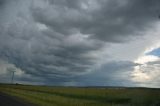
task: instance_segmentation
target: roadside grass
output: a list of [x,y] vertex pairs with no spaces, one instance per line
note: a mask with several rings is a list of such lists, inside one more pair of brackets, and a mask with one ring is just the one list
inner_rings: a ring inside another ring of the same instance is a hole
[[99,88],[90,88],[62,87],[55,87],[35,86],[15,85],[0,85],[0,92],[2,92],[12,96],[20,98],[26,101],[34,104],[38,106],[160,106],[160,89],[155,89],[137,88],[120,88],[122,89],[114,88],[103,88],[105,89]]

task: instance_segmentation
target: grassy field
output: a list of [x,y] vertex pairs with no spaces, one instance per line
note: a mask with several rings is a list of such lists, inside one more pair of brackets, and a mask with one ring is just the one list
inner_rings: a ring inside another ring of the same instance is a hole
[[39,86],[11,85],[1,84],[0,87],[0,92],[1,92],[23,99],[23,100],[37,105],[38,106],[160,106],[160,89],[156,89],[138,88],[86,88],[66,87],[51,87]]

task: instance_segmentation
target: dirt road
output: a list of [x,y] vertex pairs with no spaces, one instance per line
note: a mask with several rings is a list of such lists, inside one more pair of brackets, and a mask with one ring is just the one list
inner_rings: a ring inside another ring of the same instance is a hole
[[17,98],[12,97],[2,93],[0,93],[0,106],[34,106],[32,104],[26,103],[22,101],[17,99]]

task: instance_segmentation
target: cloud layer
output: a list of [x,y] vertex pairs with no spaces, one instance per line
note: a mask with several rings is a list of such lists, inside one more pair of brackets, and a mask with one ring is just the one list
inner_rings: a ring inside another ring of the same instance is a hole
[[[81,79],[85,73],[88,78],[97,79],[90,76],[97,76],[92,74],[95,69],[99,72],[99,70],[106,70],[101,74],[106,73],[110,73],[114,76],[115,73],[118,73],[114,70],[118,70],[119,76],[122,71],[121,69],[130,70],[135,66],[133,61],[124,60],[115,60],[112,58],[117,57],[109,53],[115,50],[113,47],[111,51],[109,51],[110,46],[117,43],[122,44],[135,40],[136,43],[137,37],[142,37],[146,31],[151,29],[155,24],[158,20],[158,15],[160,8],[159,6],[160,2],[156,0],[149,1],[143,0],[136,0],[132,1],[126,0],[119,1],[115,0],[110,1],[106,0],[59,0],[29,0],[25,1],[19,0],[15,0],[11,1],[7,0],[0,0],[0,11],[2,15],[0,17],[0,60],[9,62],[7,64],[12,64],[17,68],[23,73],[17,77],[17,80],[26,81],[32,78],[31,81],[40,82],[44,83],[49,82],[61,83],[68,82],[75,80],[77,76]],[[104,76],[110,79],[114,79],[114,77]],[[129,69],[126,67],[132,67]],[[91,73],[91,75],[86,74]],[[103,66],[100,64],[104,64]]]

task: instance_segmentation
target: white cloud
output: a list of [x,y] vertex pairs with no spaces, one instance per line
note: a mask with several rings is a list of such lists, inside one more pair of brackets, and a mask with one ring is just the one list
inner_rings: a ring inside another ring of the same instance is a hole
[[144,64],[149,62],[153,62],[159,60],[159,57],[151,55],[146,55],[139,57],[136,61],[135,59],[135,63]]

